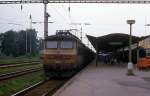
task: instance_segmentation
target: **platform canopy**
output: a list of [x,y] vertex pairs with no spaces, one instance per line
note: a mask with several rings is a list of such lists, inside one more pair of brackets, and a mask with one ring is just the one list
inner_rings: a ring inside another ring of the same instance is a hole
[[0,0],[0,4],[13,4],[28,3],[45,3],[43,2],[52,3],[141,3],[146,4],[150,3],[150,0]]
[[[107,35],[104,36],[96,37],[88,35],[87,34],[88,39],[91,43],[95,49],[97,49],[98,52],[111,52],[124,47],[129,46],[129,35],[127,34],[116,33]],[[140,40],[142,39],[140,37],[132,36],[132,40],[133,42],[131,43],[136,43]]]

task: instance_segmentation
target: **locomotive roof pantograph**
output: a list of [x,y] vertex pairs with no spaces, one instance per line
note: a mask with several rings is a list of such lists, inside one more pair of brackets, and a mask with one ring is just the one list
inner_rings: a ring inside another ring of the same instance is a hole
[[46,41],[49,40],[71,40],[76,41],[76,40],[80,42],[82,41],[77,37],[71,33],[70,34],[70,30],[57,30],[56,33],[56,35],[47,36],[45,39]]

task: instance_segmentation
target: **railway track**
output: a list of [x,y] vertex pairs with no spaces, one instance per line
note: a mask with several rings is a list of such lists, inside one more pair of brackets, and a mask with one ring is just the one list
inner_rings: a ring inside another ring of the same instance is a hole
[[27,63],[35,62],[39,62],[39,60],[34,60],[32,61],[18,61],[11,63],[13,62],[9,63],[11,62],[7,63],[1,63],[0,65],[7,65],[14,64]]
[[0,77],[0,81],[2,81],[8,79],[17,77],[23,75],[35,72],[39,71],[43,69],[43,67],[38,67],[40,68],[32,68],[19,71],[12,72],[4,74],[1,74]]
[[22,62],[18,63],[9,64],[11,63],[7,64],[0,64],[0,68],[4,68],[15,67],[21,66],[28,65],[40,64],[40,62],[38,61],[34,62],[23,62],[21,63]]
[[25,89],[18,92],[12,95],[13,96],[50,96],[64,84],[68,79],[51,79],[46,81],[40,82],[38,83]]

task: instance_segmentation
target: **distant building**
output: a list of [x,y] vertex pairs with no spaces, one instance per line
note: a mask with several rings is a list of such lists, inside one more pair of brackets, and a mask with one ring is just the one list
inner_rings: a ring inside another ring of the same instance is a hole
[[139,42],[139,46],[143,47],[145,49],[150,49],[150,37],[148,37],[140,41]]
[[150,36],[140,41],[139,42],[139,46],[144,48],[146,50],[146,54],[149,55],[150,55]]

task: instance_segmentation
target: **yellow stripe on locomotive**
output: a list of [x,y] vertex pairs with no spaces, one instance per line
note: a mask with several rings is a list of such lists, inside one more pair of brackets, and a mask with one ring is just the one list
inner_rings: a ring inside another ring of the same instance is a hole
[[77,59],[76,54],[77,56],[76,46],[76,42],[74,41],[70,41],[64,40],[66,41],[46,41],[46,48],[43,52],[43,62],[45,66],[49,69],[61,70],[74,68],[74,67],[78,66],[76,65],[77,63]]

